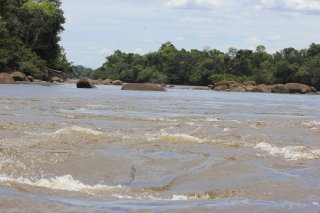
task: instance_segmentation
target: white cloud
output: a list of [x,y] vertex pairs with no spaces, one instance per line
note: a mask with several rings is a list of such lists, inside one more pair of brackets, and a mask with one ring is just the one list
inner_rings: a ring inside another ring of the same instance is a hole
[[180,36],[175,38],[174,37],[174,41],[183,41],[184,39],[185,38]]
[[297,10],[306,11],[320,11],[320,1],[318,0],[261,0],[259,6],[260,8],[277,9]]
[[138,54],[142,54],[144,51],[145,50],[141,48],[137,48],[135,49],[131,52]]
[[173,8],[192,9],[209,9],[216,8],[230,1],[230,0],[190,0],[167,0],[166,5],[167,6]]
[[247,40],[247,42],[251,45],[255,45],[256,46],[261,44],[261,42],[260,38],[256,37],[249,37]]

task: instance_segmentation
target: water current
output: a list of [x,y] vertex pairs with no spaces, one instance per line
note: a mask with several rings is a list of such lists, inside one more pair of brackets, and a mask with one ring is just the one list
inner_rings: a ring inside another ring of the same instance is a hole
[[130,91],[122,91],[120,86],[99,86],[94,90],[78,89],[73,85],[64,84],[51,86],[31,85],[0,85],[0,211],[47,212],[236,212],[320,212],[320,95],[297,95],[217,92],[204,90],[194,90],[190,87],[176,87],[164,92]]

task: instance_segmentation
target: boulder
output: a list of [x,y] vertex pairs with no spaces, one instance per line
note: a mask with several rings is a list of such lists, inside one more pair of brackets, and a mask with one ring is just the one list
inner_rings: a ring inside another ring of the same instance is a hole
[[246,88],[241,84],[237,83],[232,85],[229,87],[229,89],[230,91],[235,92],[246,92],[247,91]]
[[237,83],[233,81],[229,81],[224,80],[220,81],[216,83],[214,83],[215,87],[225,86],[229,87],[228,88],[232,85]]
[[105,79],[105,81],[104,79],[102,83],[105,85],[112,85],[112,82],[114,82],[110,79]]
[[281,84],[277,84],[275,85],[271,85],[271,92],[274,93],[289,93],[289,91],[287,87],[285,85]]
[[28,81],[27,77],[24,73],[20,72],[13,72],[11,75],[14,80],[17,81]]
[[52,78],[51,78],[50,82],[63,83],[64,81],[64,80],[58,77],[54,77]]
[[98,85],[102,85],[103,84],[103,80],[101,79],[93,80],[91,79],[89,80],[91,84]]
[[34,82],[34,78],[33,77],[29,75],[30,76],[27,76],[28,81],[33,82]]
[[312,92],[312,89],[307,85],[299,83],[288,83],[284,86],[286,86],[290,94],[291,93],[297,93],[304,94]]
[[246,86],[256,86],[256,82],[254,81],[246,81],[248,82],[244,82],[243,85]]
[[208,84],[208,88],[211,90],[215,90],[214,89],[215,86],[211,84],[209,86]]
[[230,88],[226,85],[219,85],[221,86],[216,86],[215,85],[214,90],[219,91],[225,91],[229,89]]
[[123,82],[119,80],[116,80],[111,83],[114,85],[123,85]]
[[270,93],[271,91],[271,86],[269,85],[261,84],[257,86],[250,90],[249,92],[257,92],[266,93]]
[[316,93],[317,93],[317,92],[316,88],[312,87],[310,87],[311,91],[311,92]]
[[243,87],[247,90],[245,91],[250,91],[256,87],[257,86],[252,85],[248,85]]
[[0,73],[0,84],[11,84],[15,83],[15,81],[10,74],[6,73]]
[[122,90],[134,90],[151,91],[166,91],[166,89],[158,85],[154,84],[146,83],[147,84],[139,83],[127,83],[129,84],[125,84],[122,88]]
[[77,84],[77,88],[96,88],[89,80],[88,78],[82,77],[77,81],[76,86]]

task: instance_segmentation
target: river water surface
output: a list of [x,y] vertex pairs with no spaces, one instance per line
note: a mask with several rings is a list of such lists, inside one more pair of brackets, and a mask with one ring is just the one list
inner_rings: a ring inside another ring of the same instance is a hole
[[177,87],[164,92],[123,91],[118,86],[100,86],[93,90],[78,89],[73,85],[0,85],[0,210],[8,212],[171,212],[320,212],[320,95],[294,95],[216,92]]

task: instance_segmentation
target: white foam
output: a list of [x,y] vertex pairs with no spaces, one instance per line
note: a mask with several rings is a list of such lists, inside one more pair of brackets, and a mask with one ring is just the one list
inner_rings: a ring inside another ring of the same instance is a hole
[[67,128],[60,129],[53,133],[53,135],[58,135],[72,133],[84,133],[94,135],[96,136],[104,134],[102,132],[94,130],[89,128],[85,128],[76,126],[71,126],[73,127],[65,127]]
[[177,133],[171,134],[164,131],[161,131],[161,134],[157,134],[157,135],[154,134],[150,135],[146,134],[146,136],[147,140],[151,141],[160,140],[169,140],[175,142],[191,142],[204,143],[206,140],[198,138],[199,137],[192,136],[187,134],[183,134]]
[[292,146],[278,147],[265,142],[260,142],[262,143],[258,143],[254,148],[259,149],[269,153],[270,155],[275,156],[281,156],[288,160],[309,160],[316,159],[320,158],[320,149],[313,149],[309,147],[301,146]]
[[306,121],[302,122],[303,125],[310,126],[320,126],[320,121],[312,120],[308,120],[310,121]]
[[71,191],[82,192],[87,192],[95,190],[110,190],[121,189],[124,187],[120,186],[109,186],[100,184],[92,185],[94,186],[84,184],[78,180],[75,180],[71,175],[67,175],[48,179],[42,179],[35,181],[33,181],[29,180],[31,179],[19,177],[21,178],[12,178],[1,174],[0,178],[0,182],[12,182],[16,183],[29,185],[31,186],[47,188],[57,190]]
[[172,200],[175,201],[184,201],[188,200],[188,197],[184,195],[173,195]]

